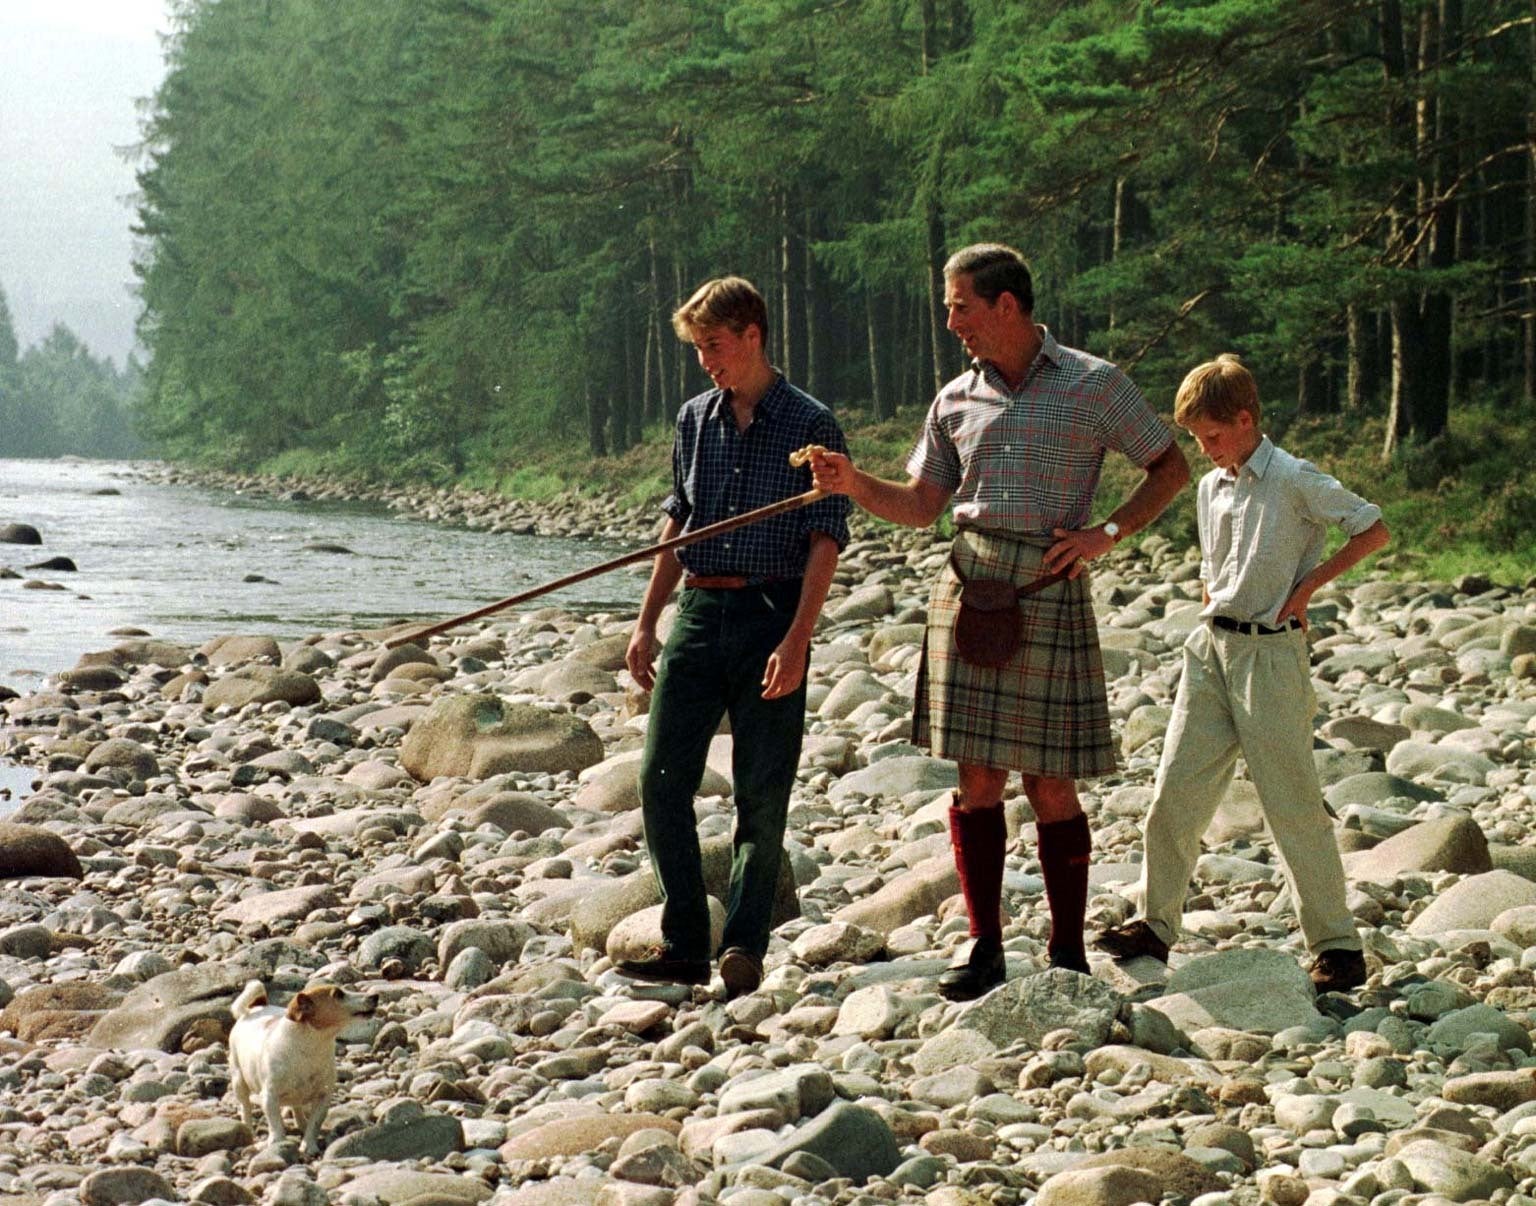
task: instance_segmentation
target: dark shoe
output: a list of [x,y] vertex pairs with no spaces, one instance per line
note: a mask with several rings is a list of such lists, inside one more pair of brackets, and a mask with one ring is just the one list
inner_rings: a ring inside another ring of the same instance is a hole
[[728,999],[733,999],[755,992],[762,982],[763,963],[759,957],[741,947],[729,947],[721,956],[719,966],[721,975],[725,985]]
[[1347,992],[1363,985],[1367,977],[1364,955],[1361,950],[1339,949],[1328,949],[1319,953],[1309,972],[1311,981],[1318,994]]
[[618,960],[615,965],[620,974],[639,980],[696,985],[708,984],[711,973],[708,959],[676,957],[666,947],[653,947],[637,959]]
[[1090,976],[1091,971],[1084,951],[1073,951],[1052,951],[1048,952],[1049,967],[1063,969]]
[[953,1001],[973,1000],[1005,981],[1006,969],[1004,953],[1000,942],[994,939],[977,938],[973,941],[966,956],[943,973],[938,980],[938,989],[942,996]]
[[1096,946],[1121,961],[1143,956],[1148,956],[1166,964],[1169,956],[1169,944],[1163,941],[1146,920],[1135,920],[1124,925],[1104,930],[1095,941]]

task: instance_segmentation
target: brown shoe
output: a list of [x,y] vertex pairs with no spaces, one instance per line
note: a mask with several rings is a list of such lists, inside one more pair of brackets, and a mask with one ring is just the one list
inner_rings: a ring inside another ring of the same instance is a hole
[[628,977],[646,981],[699,985],[708,984],[710,977],[710,965],[707,959],[677,957],[666,947],[658,946],[647,950],[640,958],[620,960],[615,963],[616,970]]
[[1095,941],[1095,945],[1120,961],[1143,956],[1148,956],[1166,964],[1168,960],[1170,947],[1156,933],[1147,921],[1138,919],[1121,926],[1104,930]]
[[730,947],[725,950],[720,958],[719,969],[726,988],[727,999],[733,999],[755,992],[762,982],[763,965],[762,959],[741,947]]
[[1317,994],[1346,992],[1364,985],[1367,976],[1363,951],[1359,950],[1334,948],[1320,952],[1310,969],[1309,976]]
[[976,938],[971,944],[966,956],[949,967],[940,977],[937,985],[941,995],[952,1001],[963,1001],[978,998],[1004,982],[1006,975],[1005,956],[1000,942],[996,939]]

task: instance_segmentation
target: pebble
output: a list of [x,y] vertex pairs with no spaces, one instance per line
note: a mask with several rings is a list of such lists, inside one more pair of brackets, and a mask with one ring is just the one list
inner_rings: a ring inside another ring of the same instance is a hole
[[[1516,668],[1536,650],[1536,589],[1463,594],[1455,583],[1336,583],[1313,599],[1318,749],[1372,978],[1346,1000],[1315,1000],[1285,883],[1247,782],[1236,781],[1195,870],[1185,932],[1168,969],[1092,960],[1093,977],[1045,969],[1048,925],[1028,804],[1011,784],[1005,914],[1009,983],[978,1003],[945,1003],[933,983],[966,935],[943,814],[957,771],[910,745],[905,723],[929,582],[946,549],[932,534],[862,527],[841,562],[811,662],[807,737],[790,809],[783,899],[759,990],[729,1003],[718,979],[701,988],[638,984],[615,973],[604,946],[616,923],[656,924],[633,783],[648,703],[621,667],[633,616],[545,607],[499,616],[381,659],[381,633],[321,633],[291,645],[249,632],[183,651],[146,639],[3,703],[2,755],[41,779],[10,820],[65,839],[84,878],[17,878],[0,907],[0,1193],[99,1206],[155,1200],[298,1206],[545,1200],[636,1204],[719,1201],[838,1206],[882,1200],[1117,1205],[1175,1195],[1201,1206],[1536,1201],[1536,859],[1536,680]],[[1185,552],[1155,538],[1093,567],[1122,772],[1081,788],[1095,837],[1090,929],[1129,917],[1145,808],[1199,591]],[[280,999],[314,978],[381,995],[380,1016],[342,1033],[339,1085],[314,1161],[243,1127],[228,1093],[227,1001],[253,977]],[[480,525],[648,542],[654,517],[574,497],[534,509],[496,498],[407,489],[391,495],[403,511]],[[700,831],[730,852],[730,735],[712,746]],[[481,743],[418,722],[467,695],[497,699],[498,719]]]

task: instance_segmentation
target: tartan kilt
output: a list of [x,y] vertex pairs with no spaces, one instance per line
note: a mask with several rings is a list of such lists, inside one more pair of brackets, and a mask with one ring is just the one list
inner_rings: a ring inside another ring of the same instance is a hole
[[[931,590],[924,648],[914,698],[913,739],[938,757],[1045,777],[1074,780],[1113,773],[1116,763],[1097,628],[1086,572],[1021,599],[1021,645],[1007,664],[994,668],[977,667],[961,659],[953,644],[953,628],[959,613],[960,581],[947,561]],[[1045,550],[1055,541],[1014,537],[965,528],[956,535],[952,552],[966,578],[1001,578],[1023,586],[1039,574]]]

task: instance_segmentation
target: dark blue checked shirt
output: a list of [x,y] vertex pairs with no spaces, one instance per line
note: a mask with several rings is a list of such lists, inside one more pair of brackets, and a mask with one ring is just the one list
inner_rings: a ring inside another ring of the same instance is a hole
[[[820,444],[833,451],[847,453],[844,435],[829,409],[789,383],[780,375],[757,405],[751,425],[740,432],[722,389],[713,389],[686,402],[679,413],[673,453],[673,490],[662,509],[688,532],[810,490],[814,486],[809,466],[797,469],[787,462],[790,453],[808,444]],[[764,579],[803,577],[812,531],[825,532],[842,550],[848,542],[849,498],[837,494],[787,513],[678,550],[677,556],[688,573],[707,576],[725,575]]]

